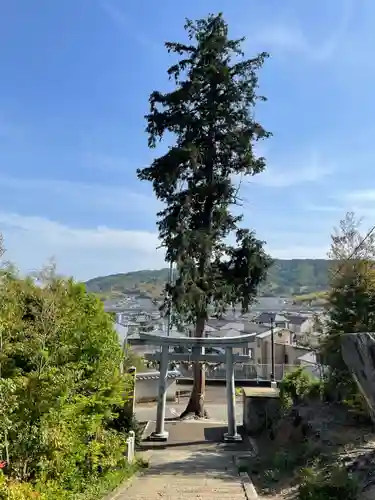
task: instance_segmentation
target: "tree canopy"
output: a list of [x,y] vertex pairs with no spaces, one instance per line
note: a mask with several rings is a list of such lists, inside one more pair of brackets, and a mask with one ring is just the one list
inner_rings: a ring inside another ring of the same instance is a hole
[[0,469],[0,498],[9,498],[9,491],[29,493],[11,498],[32,498],[35,491],[43,491],[41,498],[48,500],[70,499],[88,488],[88,483],[94,484],[101,476],[126,466],[124,457],[126,434],[116,431],[117,412],[123,405],[128,379],[120,374],[122,351],[110,316],[104,312],[103,305],[94,295],[87,293],[84,285],[43,273],[39,282],[32,278],[21,278],[9,271],[2,274],[0,286],[0,461],[6,462],[5,477]]
[[[150,97],[150,113],[146,116],[149,147],[154,148],[166,134],[171,134],[174,142],[163,155],[154,159],[151,166],[138,170],[139,179],[151,182],[156,196],[166,207],[158,213],[158,226],[161,243],[166,248],[166,260],[177,264],[178,278],[166,288],[175,313],[196,325],[195,336],[202,336],[210,308],[220,315],[229,306],[240,304],[246,311],[256,294],[259,284],[265,279],[271,260],[253,231],[243,227],[240,209],[239,180],[244,176],[253,176],[265,170],[265,158],[256,155],[254,146],[256,142],[269,137],[270,133],[254,119],[254,109],[257,102],[267,100],[258,93],[258,73],[269,54],[261,53],[250,59],[245,58],[241,48],[244,39],[235,40],[229,39],[229,28],[221,13],[197,21],[187,20],[185,26],[188,38],[188,43],[166,42],[167,51],[177,55],[180,59],[166,71],[176,88],[169,92],[153,91]],[[202,371],[196,365],[195,404],[191,399],[190,406],[196,414],[202,414]]]
[[331,237],[332,242],[329,255],[333,262],[330,278],[330,290],[328,295],[327,314],[328,318],[326,334],[322,338],[321,353],[323,363],[329,366],[332,385],[340,391],[341,397],[351,397],[358,392],[342,356],[341,347],[341,337],[347,333],[373,331],[375,330],[375,270],[374,266],[375,250],[375,235],[367,235],[361,228],[361,221],[350,211],[340,223],[339,227],[335,228]]

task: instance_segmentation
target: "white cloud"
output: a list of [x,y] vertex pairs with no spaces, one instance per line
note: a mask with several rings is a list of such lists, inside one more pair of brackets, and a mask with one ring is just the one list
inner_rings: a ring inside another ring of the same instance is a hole
[[[78,279],[87,279],[95,276],[141,269],[161,268],[165,265],[163,249],[157,249],[160,243],[156,233],[143,231],[130,231],[107,227],[75,228],[45,218],[0,212],[0,230],[4,236],[5,246],[7,251],[5,257],[16,264],[22,272],[29,272],[41,268],[52,256],[56,260],[59,272],[68,275],[72,275]],[[278,246],[267,245],[267,250],[274,258],[324,258],[327,249],[321,247],[297,246],[290,243],[290,239],[287,235],[278,241]]]
[[363,190],[358,190],[350,192],[345,194],[344,197],[347,201],[363,203],[370,202],[374,202],[375,200],[375,189],[365,189]]
[[109,174],[114,173],[124,173],[125,168],[129,167],[129,162],[124,158],[120,156],[114,156],[105,154],[88,152],[83,154],[82,155],[83,165],[88,168],[92,168],[106,172]]
[[[360,191],[352,192],[340,197],[340,203],[336,205],[335,204],[329,205],[317,205],[313,204],[304,206],[304,210],[314,212],[325,214],[325,221],[330,220],[334,224],[338,224],[340,220],[344,218],[347,212],[354,212],[357,218],[363,219],[366,223],[373,224],[375,217],[375,208],[372,207],[371,202],[375,200],[375,191],[368,190],[366,191]],[[370,202],[370,206],[365,203]]]
[[162,250],[157,248],[160,244],[156,233],[141,231],[130,231],[105,227],[81,228],[74,228],[41,217],[25,216],[17,214],[0,213],[0,229],[3,234],[7,252],[6,257],[20,267],[21,271],[26,272],[40,268],[52,255],[56,259],[60,273],[72,275],[79,279],[86,279],[94,276],[119,272],[124,272],[139,269],[164,267],[164,255]]
[[148,51],[154,51],[162,49],[164,47],[148,37],[145,32],[136,20],[132,19],[125,11],[118,8],[112,3],[103,0],[100,4],[103,10],[112,21],[116,25],[123,30],[126,35],[139,45],[144,47]]
[[318,182],[333,173],[335,169],[333,165],[325,165],[321,162],[316,154],[312,154],[306,162],[306,159],[298,161],[292,160],[293,166],[284,159],[278,164],[275,162],[270,161],[269,164],[264,172],[252,178],[249,178],[250,182],[264,186],[278,188],[282,188],[289,187],[309,182]]
[[327,253],[329,249],[329,245],[325,246],[297,246],[291,243],[283,248],[266,248],[271,253],[272,257],[282,259],[322,259],[327,258]]
[[156,199],[152,196],[147,196],[129,189],[112,185],[94,184],[88,184],[63,180],[20,178],[9,177],[0,175],[0,187],[15,193],[14,198],[21,195],[24,199],[28,197],[34,200],[39,196],[41,200],[49,196],[60,198],[74,202],[86,207],[100,207],[119,212],[139,212],[140,216],[151,212],[155,214],[160,206]]
[[342,212],[343,208],[339,206],[331,205],[318,205],[310,204],[312,205],[308,205],[304,206],[304,210],[312,211],[317,212],[331,213],[335,213]]
[[263,50],[268,50],[272,53],[279,52],[300,54],[311,61],[318,62],[325,62],[331,60],[336,54],[345,38],[348,29],[352,18],[355,6],[354,0],[347,0],[342,3],[342,11],[337,13],[335,21],[331,26],[331,31],[325,37],[320,33],[315,33],[314,41],[299,24],[295,24],[276,22],[266,25],[258,31],[252,39],[258,45],[263,47]]

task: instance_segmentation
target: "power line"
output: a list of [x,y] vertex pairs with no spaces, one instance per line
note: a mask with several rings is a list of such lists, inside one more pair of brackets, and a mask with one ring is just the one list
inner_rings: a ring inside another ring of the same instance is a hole
[[339,275],[342,271],[346,263],[355,257],[357,253],[361,248],[362,246],[373,233],[374,233],[375,229],[375,224],[366,234],[352,252],[345,260],[345,261],[336,271],[332,278],[333,279]]
[[[357,253],[361,248],[362,246],[374,232],[375,230],[375,224],[366,234],[361,240],[358,245],[357,245],[349,256],[345,261],[339,268],[335,273],[332,278],[333,279],[338,276],[342,272],[345,265],[348,262],[355,257]],[[341,335],[352,335],[352,333],[341,333]],[[355,332],[358,333],[360,332]]]

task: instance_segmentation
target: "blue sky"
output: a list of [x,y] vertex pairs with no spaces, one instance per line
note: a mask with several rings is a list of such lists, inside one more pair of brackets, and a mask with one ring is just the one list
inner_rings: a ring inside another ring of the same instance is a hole
[[269,99],[257,109],[257,117],[274,136],[261,147],[269,163],[267,172],[246,181],[243,191],[245,223],[267,242],[267,248],[274,257],[324,257],[328,248],[331,229],[348,210],[355,210],[370,225],[375,222],[375,176],[372,172],[375,156],[374,96],[375,62],[371,52],[375,41],[375,4],[373,0],[317,0],[313,2],[294,0],[253,0],[189,2],[142,0],[133,3],[122,0],[0,0],[0,228],[5,239],[6,258],[15,262],[23,272],[38,268],[53,256],[61,272],[83,279],[97,275],[163,266],[163,253],[156,251],[155,214],[157,206],[149,186],[136,180],[135,169],[149,164],[155,152],[147,150],[144,116],[148,109],[148,94],[155,89],[167,89],[166,69],[171,60],[162,46],[165,40],[181,40],[185,17],[198,18],[212,12],[223,11],[234,36],[247,36],[246,53],[250,56],[265,49],[271,55],[260,75],[261,92]]

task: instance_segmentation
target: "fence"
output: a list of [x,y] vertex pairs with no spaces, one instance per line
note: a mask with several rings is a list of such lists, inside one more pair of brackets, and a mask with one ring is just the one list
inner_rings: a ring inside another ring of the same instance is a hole
[[[235,380],[269,380],[272,372],[272,364],[244,364],[242,365],[235,365],[234,370]],[[221,366],[218,368],[206,368],[206,379],[211,380],[226,380],[226,370],[225,366]],[[282,380],[285,374],[298,368],[303,365],[297,365],[275,364],[275,380]],[[193,371],[192,367],[179,366],[178,370],[179,370],[183,378],[193,378]],[[319,365],[309,365],[303,366],[308,372],[315,376],[319,376]]]
[[129,430],[129,435],[126,441],[127,447],[127,459],[128,463],[132,463],[134,461],[135,455],[135,432],[131,430],[130,432]]

